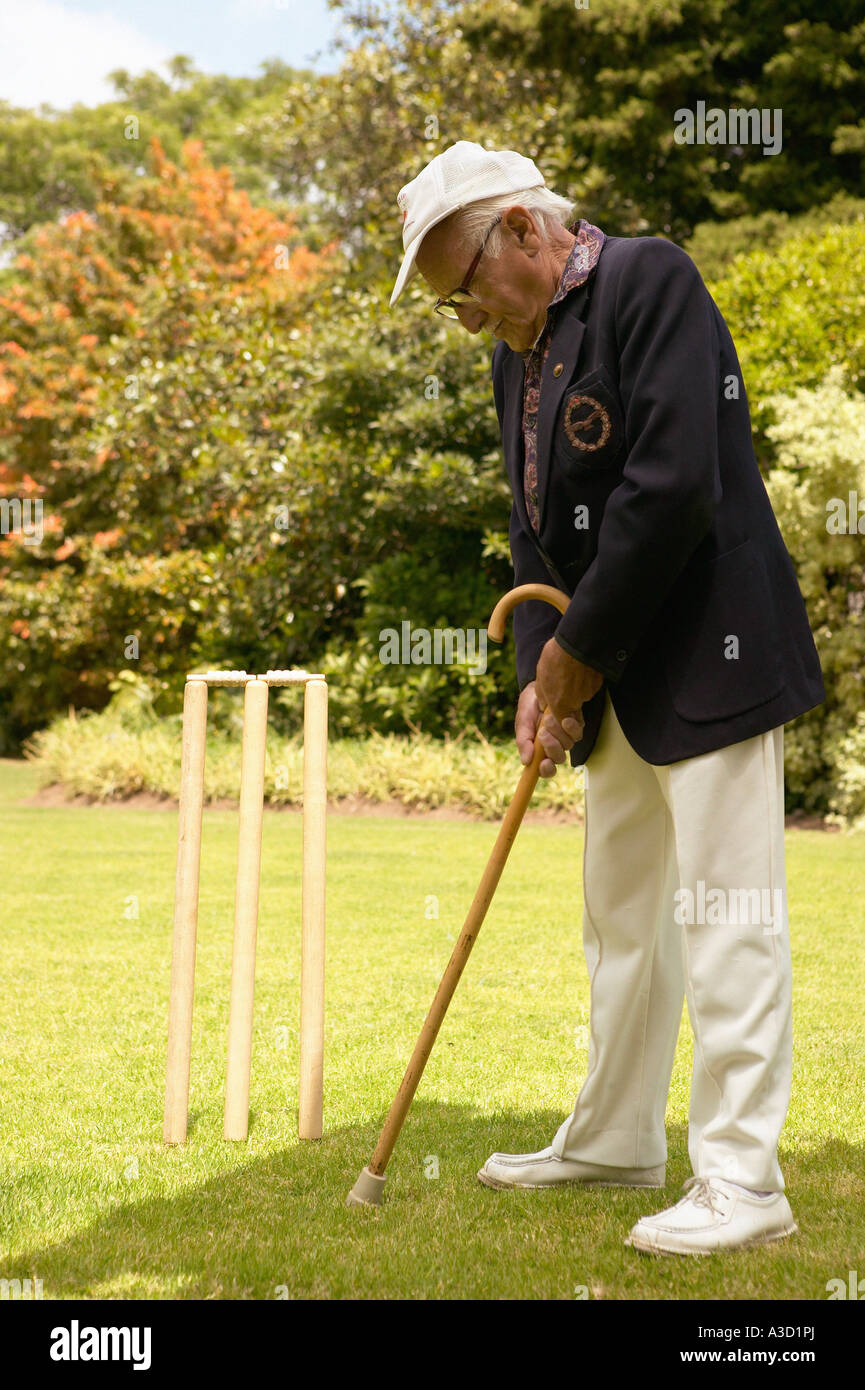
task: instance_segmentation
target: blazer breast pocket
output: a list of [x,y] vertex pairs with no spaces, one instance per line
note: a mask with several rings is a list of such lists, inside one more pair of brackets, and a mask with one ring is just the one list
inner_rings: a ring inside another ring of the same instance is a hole
[[608,469],[620,461],[624,453],[625,437],[623,412],[612,376],[605,367],[601,366],[567,388],[561,402],[554,427],[553,450],[559,459],[580,470],[597,471]]

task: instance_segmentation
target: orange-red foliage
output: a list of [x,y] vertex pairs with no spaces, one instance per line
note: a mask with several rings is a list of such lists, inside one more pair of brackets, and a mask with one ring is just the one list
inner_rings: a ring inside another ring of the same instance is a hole
[[293,244],[295,224],[251,203],[247,193],[234,187],[231,171],[208,164],[200,141],[185,142],[181,168],[167,158],[157,138],[149,146],[150,175],[140,181],[130,202],[99,202],[95,214],[76,211],[57,224],[43,226],[32,234],[40,254],[20,253],[15,264],[21,275],[0,297],[0,493],[21,489],[24,474],[46,479],[66,467],[76,433],[91,420],[102,361],[111,350],[110,336],[147,338],[152,330],[146,311],[156,296],[172,291],[170,333],[187,336],[194,318],[234,303],[276,305],[290,300],[319,273],[325,258]]

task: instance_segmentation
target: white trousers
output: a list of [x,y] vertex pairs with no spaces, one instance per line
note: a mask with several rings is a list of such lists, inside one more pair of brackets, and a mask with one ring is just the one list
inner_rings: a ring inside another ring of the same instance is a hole
[[559,1128],[552,1147],[562,1157],[618,1167],[649,1167],[666,1161],[665,1110],[685,994],[694,1040],[689,1122],[689,1156],[696,1177],[720,1177],[754,1190],[784,1190],[776,1149],[789,1102],[792,1071],[792,989],[784,852],[783,727],[710,753],[665,766],[649,765],[629,746],[608,697],[598,739],[586,765],[583,940],[591,987],[588,1071],[571,1116]]

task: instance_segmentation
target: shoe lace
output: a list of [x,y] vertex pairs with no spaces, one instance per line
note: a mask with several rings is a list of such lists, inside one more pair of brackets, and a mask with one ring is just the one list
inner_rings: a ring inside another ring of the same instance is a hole
[[712,1184],[711,1179],[692,1177],[685,1182],[684,1188],[688,1195],[687,1200],[691,1200],[696,1205],[705,1206],[711,1210],[713,1214],[723,1214],[724,1209],[723,1200],[720,1206],[715,1206],[715,1200],[724,1196]]

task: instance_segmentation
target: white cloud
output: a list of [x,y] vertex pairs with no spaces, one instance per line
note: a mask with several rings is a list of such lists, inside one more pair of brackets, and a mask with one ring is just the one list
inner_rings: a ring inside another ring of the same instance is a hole
[[105,80],[107,72],[121,67],[137,73],[149,67],[158,70],[170,54],[132,25],[106,11],[91,14],[55,0],[2,0],[0,7],[0,97],[18,106],[34,107],[43,102],[62,110],[77,101],[92,105],[117,97],[110,83]]

